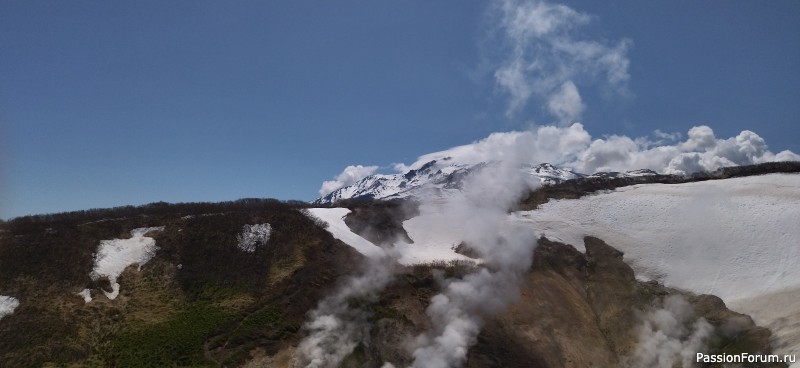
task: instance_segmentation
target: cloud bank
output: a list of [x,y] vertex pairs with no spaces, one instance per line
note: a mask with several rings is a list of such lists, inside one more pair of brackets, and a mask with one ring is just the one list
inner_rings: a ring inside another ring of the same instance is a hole
[[450,163],[471,164],[482,162],[504,161],[511,154],[523,157],[522,163],[535,164],[546,162],[588,174],[603,171],[626,171],[640,169],[649,169],[665,174],[687,175],[698,171],[712,171],[722,167],[754,164],[777,161],[800,161],[800,155],[787,150],[776,153],[770,151],[764,139],[754,132],[746,130],[733,137],[719,139],[710,127],[704,125],[692,127],[688,132],[686,140],[677,141],[682,135],[678,133],[667,133],[657,130],[652,137],[631,138],[623,135],[615,135],[594,139],[579,122],[566,127],[542,126],[532,131],[495,133],[484,139],[465,145],[421,156],[416,162],[408,166],[411,170],[418,168],[430,161],[448,158]]
[[545,1],[515,0],[502,0],[494,7],[492,14],[498,27],[493,30],[493,35],[504,48],[493,75],[497,87],[509,98],[506,115],[513,116],[534,100],[538,101],[543,109],[560,123],[570,123],[578,120],[586,108],[577,85],[601,84],[610,91],[625,94],[629,75],[628,71],[629,61],[627,53],[632,43],[626,39],[613,43],[582,38],[581,30],[593,20],[590,16],[560,4],[552,4]]
[[[462,164],[469,165],[484,162],[504,162],[512,158],[521,165],[549,163],[585,174],[607,171],[621,172],[642,169],[650,169],[662,174],[689,175],[696,172],[711,171],[724,167],[783,161],[800,161],[800,155],[788,150],[775,153],[770,150],[765,140],[753,131],[745,130],[733,137],[719,138],[709,126],[703,125],[692,127],[686,134],[686,139],[682,141],[683,133],[655,130],[651,137],[632,138],[624,135],[612,135],[594,139],[580,122],[567,126],[541,126],[531,130],[494,133],[476,142],[421,156],[411,165],[400,163],[393,164],[396,171],[403,173],[417,169],[435,159],[444,164]],[[376,172],[379,166],[349,166],[334,180],[324,182],[319,192],[323,196],[337,189],[352,184]]]

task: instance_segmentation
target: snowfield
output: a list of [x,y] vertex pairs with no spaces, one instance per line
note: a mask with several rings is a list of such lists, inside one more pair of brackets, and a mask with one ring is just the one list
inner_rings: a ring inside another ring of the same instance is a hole
[[19,301],[13,297],[0,295],[0,320],[4,318],[4,317],[13,313],[15,309],[19,306]]
[[[127,267],[134,264],[138,264],[139,269],[153,257],[157,249],[154,238],[143,236],[152,231],[164,231],[164,226],[158,227],[139,228],[132,230],[130,239],[121,239],[105,240],[101,241],[96,254],[93,270],[90,275],[93,281],[106,276],[112,285],[112,292],[102,291],[109,299],[114,300],[119,294],[119,283],[117,283],[117,278],[124,270]],[[77,294],[83,297],[86,302],[92,301],[91,294],[87,289]]]
[[669,185],[663,184],[646,184],[620,188],[613,192],[588,196],[575,200],[553,200],[537,210],[517,213],[523,218],[530,220],[538,231],[549,238],[571,244],[582,250],[584,235],[596,236],[625,252],[626,260],[632,263],[643,276],[662,281],[668,286],[682,287],[696,292],[714,294],[728,300],[740,299],[800,286],[800,175],[774,174],[770,175]]
[[575,200],[557,200],[546,203],[536,210],[516,213],[519,218],[529,221],[543,236],[583,248],[583,236],[597,236],[625,253],[625,259],[643,278],[656,279],[668,286],[719,296],[730,306],[752,316],[759,323],[773,330],[778,353],[800,354],[800,314],[797,309],[800,299],[800,186],[800,174],[771,174],[767,175],[679,184],[647,184],[620,188],[611,192],[588,196]]

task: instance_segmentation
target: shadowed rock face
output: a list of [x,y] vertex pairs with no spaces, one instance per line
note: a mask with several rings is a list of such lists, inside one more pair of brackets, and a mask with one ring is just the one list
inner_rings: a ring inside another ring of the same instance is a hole
[[611,367],[619,365],[620,356],[627,354],[634,344],[633,330],[637,297],[636,282],[632,271],[622,260],[622,254],[596,238],[586,238],[586,254],[579,253],[574,247],[541,239],[535,253],[531,272],[526,275],[521,292],[521,299],[501,315],[494,318],[487,325],[477,347],[471,355],[471,367],[501,367],[504,360],[520,362],[512,366],[524,367],[528,366],[526,357],[522,356],[515,359],[502,359],[479,346],[495,340],[493,336],[504,337],[521,347],[526,347],[526,355],[534,357],[541,367]]
[[[489,320],[477,345],[470,353],[470,367],[531,367],[531,361],[542,367],[613,367],[624,366],[624,359],[632,354],[637,344],[636,329],[643,311],[660,307],[664,296],[678,294],[684,295],[694,309],[697,317],[703,317],[715,328],[707,349],[714,352],[770,352],[769,331],[754,324],[750,317],[728,310],[722,300],[712,295],[693,295],[665,287],[656,283],[635,281],[633,270],[623,261],[623,254],[598,238],[586,237],[584,241],[586,249],[585,255],[568,245],[541,239],[535,253],[533,266],[522,287],[522,297],[503,314]],[[511,342],[520,350],[498,348],[495,344],[504,341]],[[786,367],[782,363],[772,367]]]
[[360,235],[374,244],[387,244],[399,240],[408,242],[412,242],[405,230],[402,223],[418,214],[417,204],[408,201],[395,201],[391,202],[355,203],[359,205],[349,207],[352,212],[345,218],[345,222],[352,231]]

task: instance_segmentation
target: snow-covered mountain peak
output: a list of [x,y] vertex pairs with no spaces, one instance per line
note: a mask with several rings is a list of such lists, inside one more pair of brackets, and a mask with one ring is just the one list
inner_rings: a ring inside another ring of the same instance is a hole
[[540,164],[530,166],[529,171],[531,176],[537,177],[542,184],[547,185],[556,184],[565,181],[585,177],[585,175],[577,173],[571,170],[563,169],[549,163],[542,163]]
[[[482,167],[493,164],[482,162],[470,164],[456,162],[449,157],[443,157],[428,161],[403,173],[389,174],[376,174],[370,175],[351,185],[345,186],[315,200],[313,204],[331,204],[344,199],[382,199],[386,200],[412,197],[425,198],[446,196],[448,192],[460,190],[464,180],[469,174]],[[588,177],[595,178],[612,178],[644,176],[658,174],[651,170],[636,170],[623,173],[617,172],[605,172],[588,175],[579,173],[547,163],[542,163],[521,168],[521,169],[543,185],[551,185],[570,180]]]
[[315,204],[329,204],[345,199],[394,199],[422,195],[423,192],[438,195],[443,191],[458,190],[465,176],[477,166],[482,164],[469,165],[450,163],[447,158],[432,160],[415,169],[408,170],[404,173],[390,174],[376,174],[368,176],[351,185],[340,188],[314,201]]

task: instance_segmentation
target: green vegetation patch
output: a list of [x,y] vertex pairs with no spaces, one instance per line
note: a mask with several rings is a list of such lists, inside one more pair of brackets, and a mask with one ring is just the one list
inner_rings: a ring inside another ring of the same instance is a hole
[[154,367],[177,366],[187,367],[212,366],[216,365],[205,357],[203,346],[207,338],[227,320],[233,317],[221,309],[204,302],[197,302],[168,320],[148,327],[139,331],[123,333],[116,338],[112,345],[108,361],[113,361],[117,367]]
[[[271,308],[265,308],[246,317],[242,322],[230,335],[230,341],[235,344],[243,344],[248,338],[259,337],[254,335],[259,334],[259,336],[264,329],[272,330],[276,330],[273,328],[279,326],[282,316],[280,312]],[[276,338],[281,336],[265,336]]]
[[246,361],[251,350],[260,346],[268,346],[278,341],[285,340],[288,336],[298,331],[299,327],[285,323],[282,311],[271,307],[264,307],[242,318],[237,324],[229,325],[229,330],[211,339],[208,345],[209,349],[213,350],[224,348],[224,352],[220,354],[219,359],[224,366],[237,366]]

